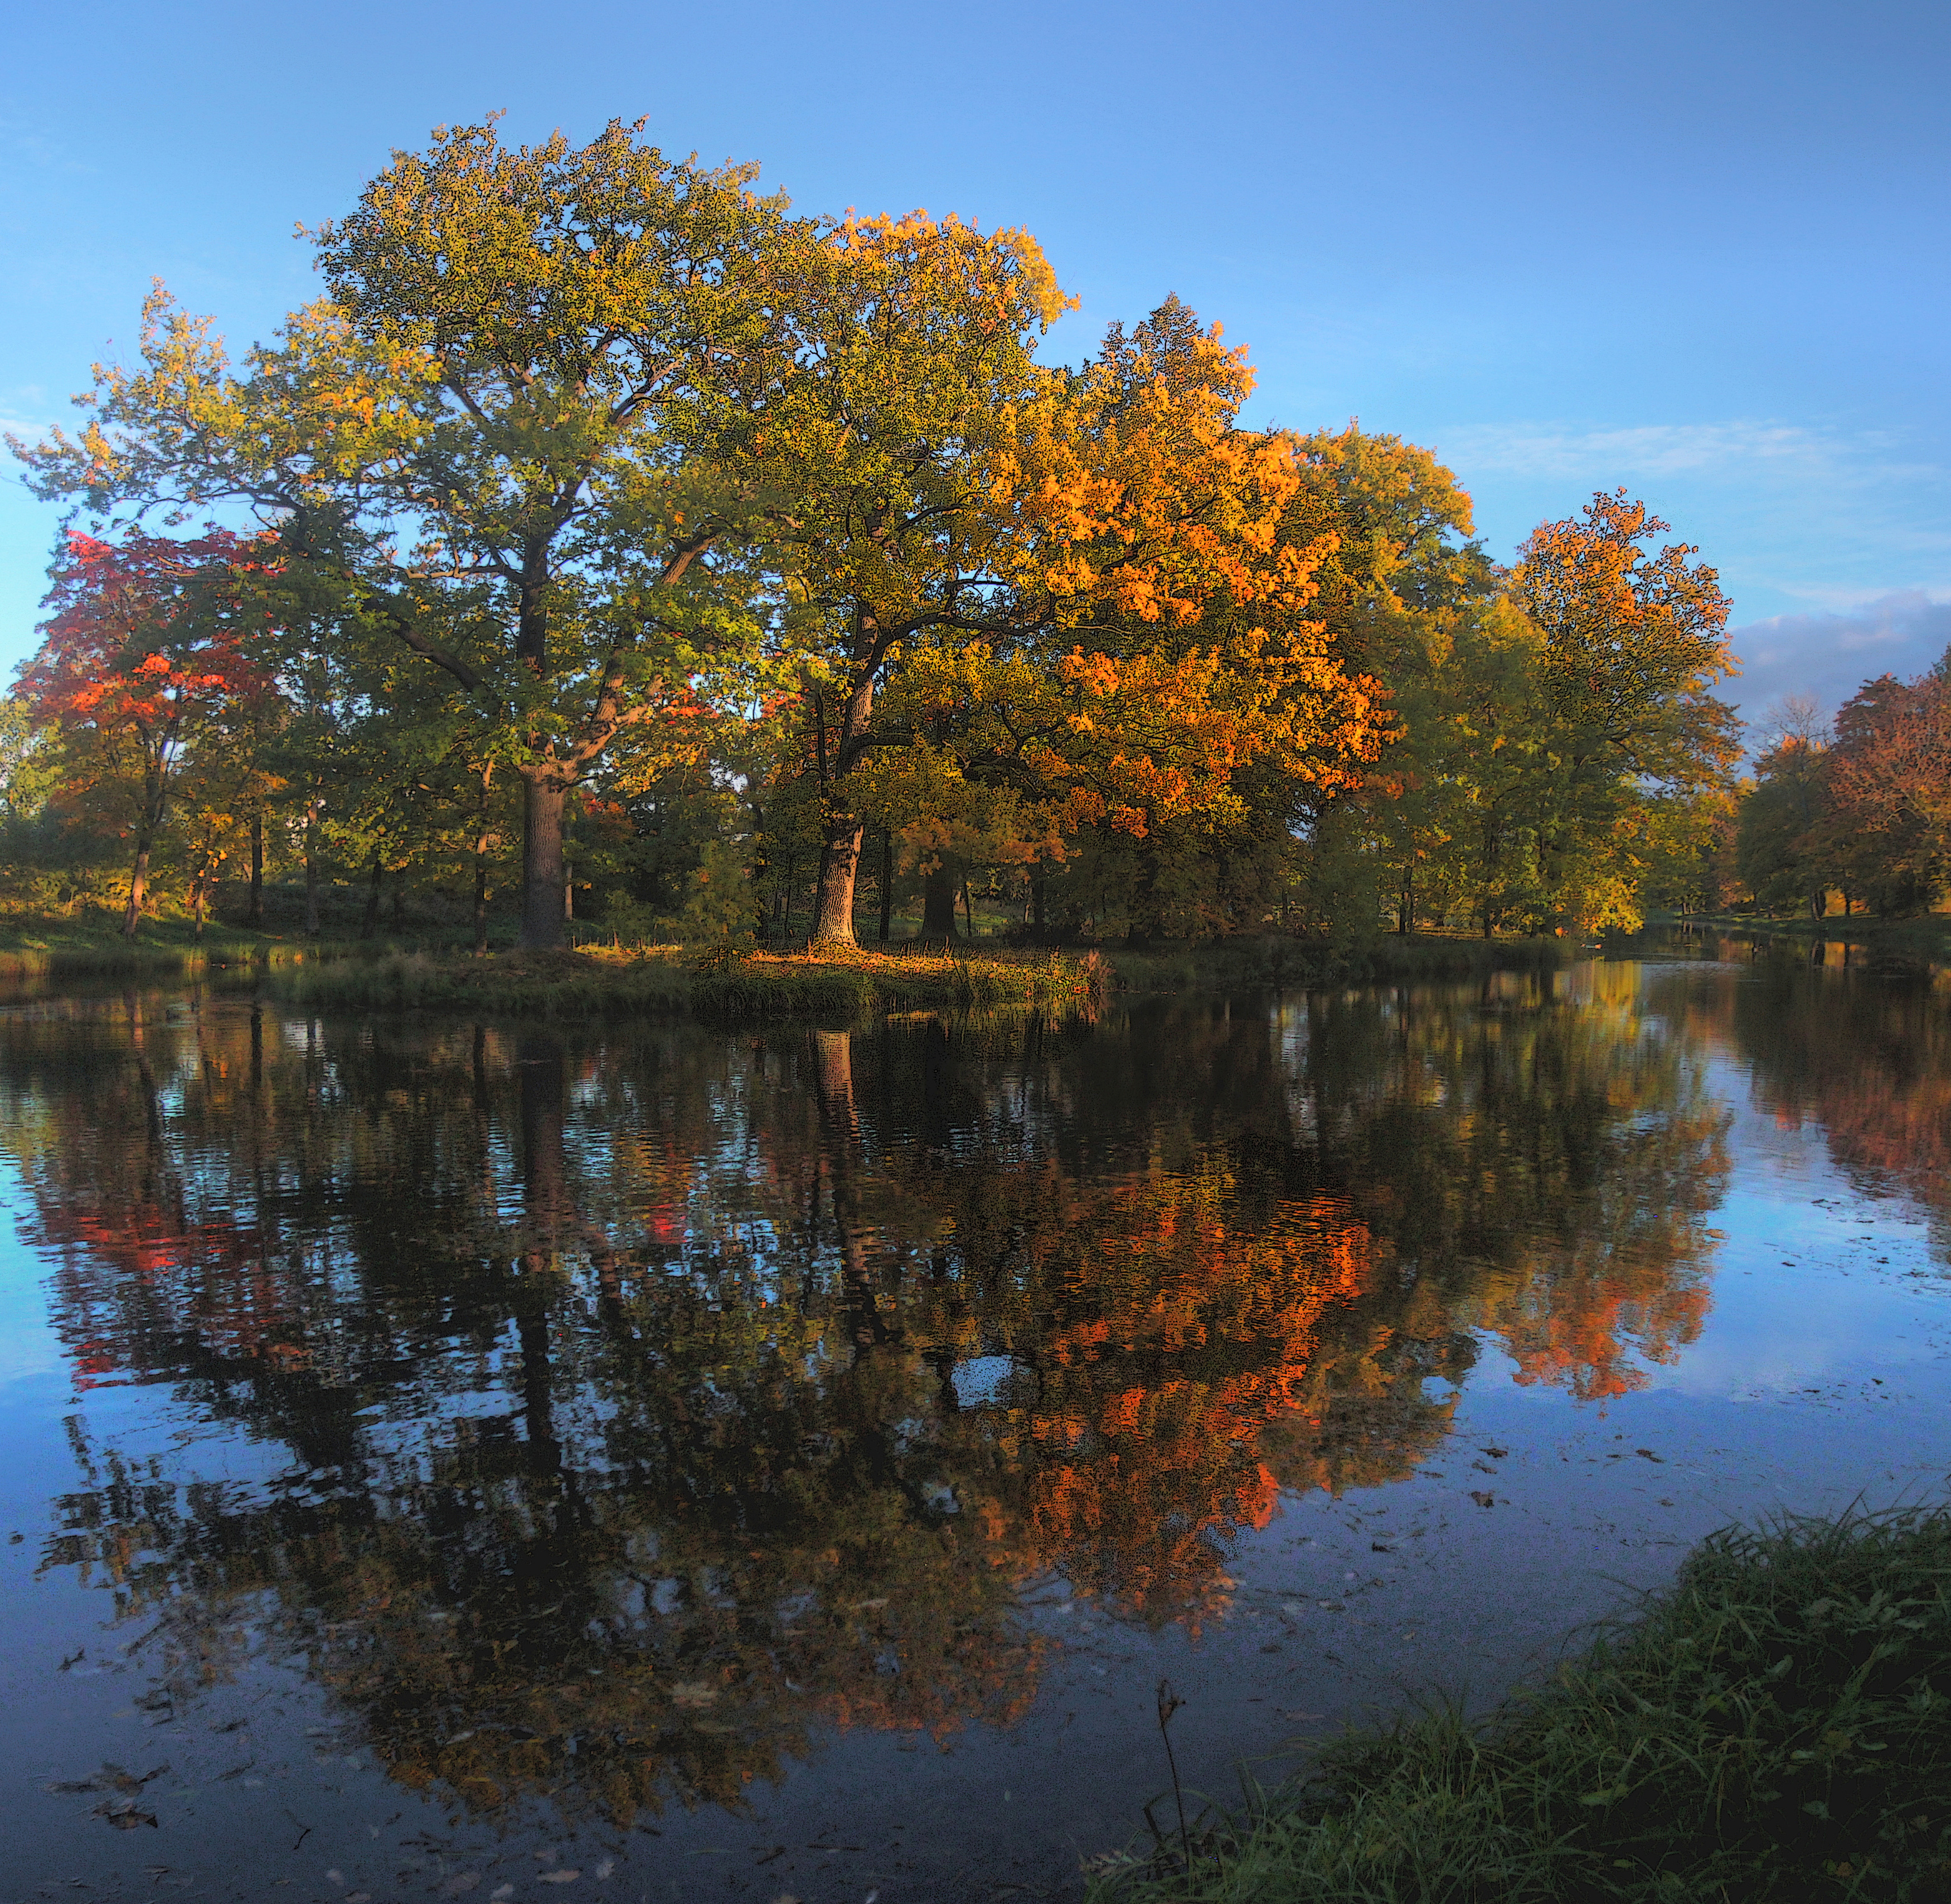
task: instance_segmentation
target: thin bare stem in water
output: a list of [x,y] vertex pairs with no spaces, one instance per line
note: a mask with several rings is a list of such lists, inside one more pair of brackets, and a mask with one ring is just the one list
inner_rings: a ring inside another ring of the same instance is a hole
[[1188,1883],[1190,1887],[1193,1867],[1181,1782],[1169,1733],[1169,1721],[1185,1702],[1174,1693],[1168,1678],[1161,1678],[1156,1696],[1158,1722],[1166,1755],[1174,1790]]

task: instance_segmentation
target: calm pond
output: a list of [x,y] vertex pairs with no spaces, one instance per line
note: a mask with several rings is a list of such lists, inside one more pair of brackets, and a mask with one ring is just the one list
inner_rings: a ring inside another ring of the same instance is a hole
[[1154,1708],[1162,1676],[1187,1700],[1172,1732],[1188,1784],[1224,1798],[1348,1717],[1438,1684],[1487,1699],[1731,1518],[1940,1493],[1951,1448],[1951,996],[1943,982],[1678,939],[1546,976],[1274,997],[1123,1001],[1095,1027],[894,1021],[867,1033],[640,1023],[555,1033],[431,1020],[317,1020],[223,990],[23,993],[0,1015],[0,1763],[6,1774],[0,1896],[541,1899],[957,1900],[1077,1896],[1079,1859],[1129,1842],[1166,1780]]

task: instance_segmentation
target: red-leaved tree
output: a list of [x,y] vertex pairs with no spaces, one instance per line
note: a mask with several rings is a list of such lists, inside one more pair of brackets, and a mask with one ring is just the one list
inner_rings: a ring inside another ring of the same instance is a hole
[[133,939],[148,894],[151,853],[167,822],[179,771],[191,750],[221,733],[231,718],[270,688],[246,653],[242,635],[248,611],[239,580],[253,566],[254,546],[228,531],[213,530],[198,539],[175,539],[129,532],[117,543],[72,532],[54,566],[41,647],[21,670],[17,691],[36,717],[87,743],[95,792],[107,776],[126,780],[132,798],[133,864],[123,933]]
[[1828,758],[1831,831],[1881,911],[1906,911],[1928,906],[1951,876],[1951,668],[1943,664],[1906,683],[1888,674],[1866,683],[1837,712],[1835,740]]

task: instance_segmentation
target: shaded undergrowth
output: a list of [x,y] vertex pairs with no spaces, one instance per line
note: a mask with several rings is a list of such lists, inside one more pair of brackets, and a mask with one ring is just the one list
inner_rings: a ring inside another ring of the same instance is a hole
[[1582,953],[1581,942],[1559,937],[1493,939],[1431,934],[1386,935],[1347,938],[1272,934],[1222,939],[1150,951],[1118,950],[1111,955],[1120,986],[1135,991],[1215,990],[1221,991],[1463,977],[1495,971],[1547,969]]
[[1152,1859],[1100,1861],[1094,1904],[1194,1899],[1209,1904],[1537,1904],[1618,1899],[1622,1904],[1808,1904],[1809,1899],[1924,1901],[1951,1896],[1951,1512],[1942,1509],[1787,1520],[1763,1529],[1723,1530],[1696,1549],[1672,1586],[1550,1678],[1478,1719],[1441,1704],[1331,1745],[1301,1781],[1255,1793],[1240,1814],[1203,1821],[1186,1855],[1163,1835]]

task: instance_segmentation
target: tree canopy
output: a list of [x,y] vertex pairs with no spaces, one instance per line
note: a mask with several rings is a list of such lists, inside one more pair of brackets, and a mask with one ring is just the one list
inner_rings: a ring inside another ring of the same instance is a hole
[[[504,893],[522,945],[556,945],[573,914],[620,933],[856,941],[869,887],[882,921],[944,936],[984,911],[1047,937],[1453,927],[1541,931],[1630,921],[1728,797],[1732,718],[1711,689],[1731,666],[1715,575],[1622,491],[1537,530],[1506,571],[1474,541],[1469,498],[1431,452],[1390,436],[1252,426],[1247,354],[1174,297],[1068,366],[1038,354],[1069,301],[1033,237],[930,214],[809,216],[757,189],[755,167],[667,158],[635,123],[510,149],[491,122],[439,130],[424,151],[395,152],[346,214],[310,233],[324,295],[239,356],[155,286],[134,364],[98,365],[82,429],[16,446],[39,492],[68,501],[98,545],[186,574],[214,568],[213,536],[237,538],[228,572],[253,712],[173,739],[180,825],[152,798],[150,849],[199,909],[250,849],[251,920],[302,878],[304,930],[381,908],[491,939]],[[22,682],[30,720],[73,733],[51,690],[73,582],[58,567],[45,649]],[[158,900],[147,874],[120,891],[130,927]]]

